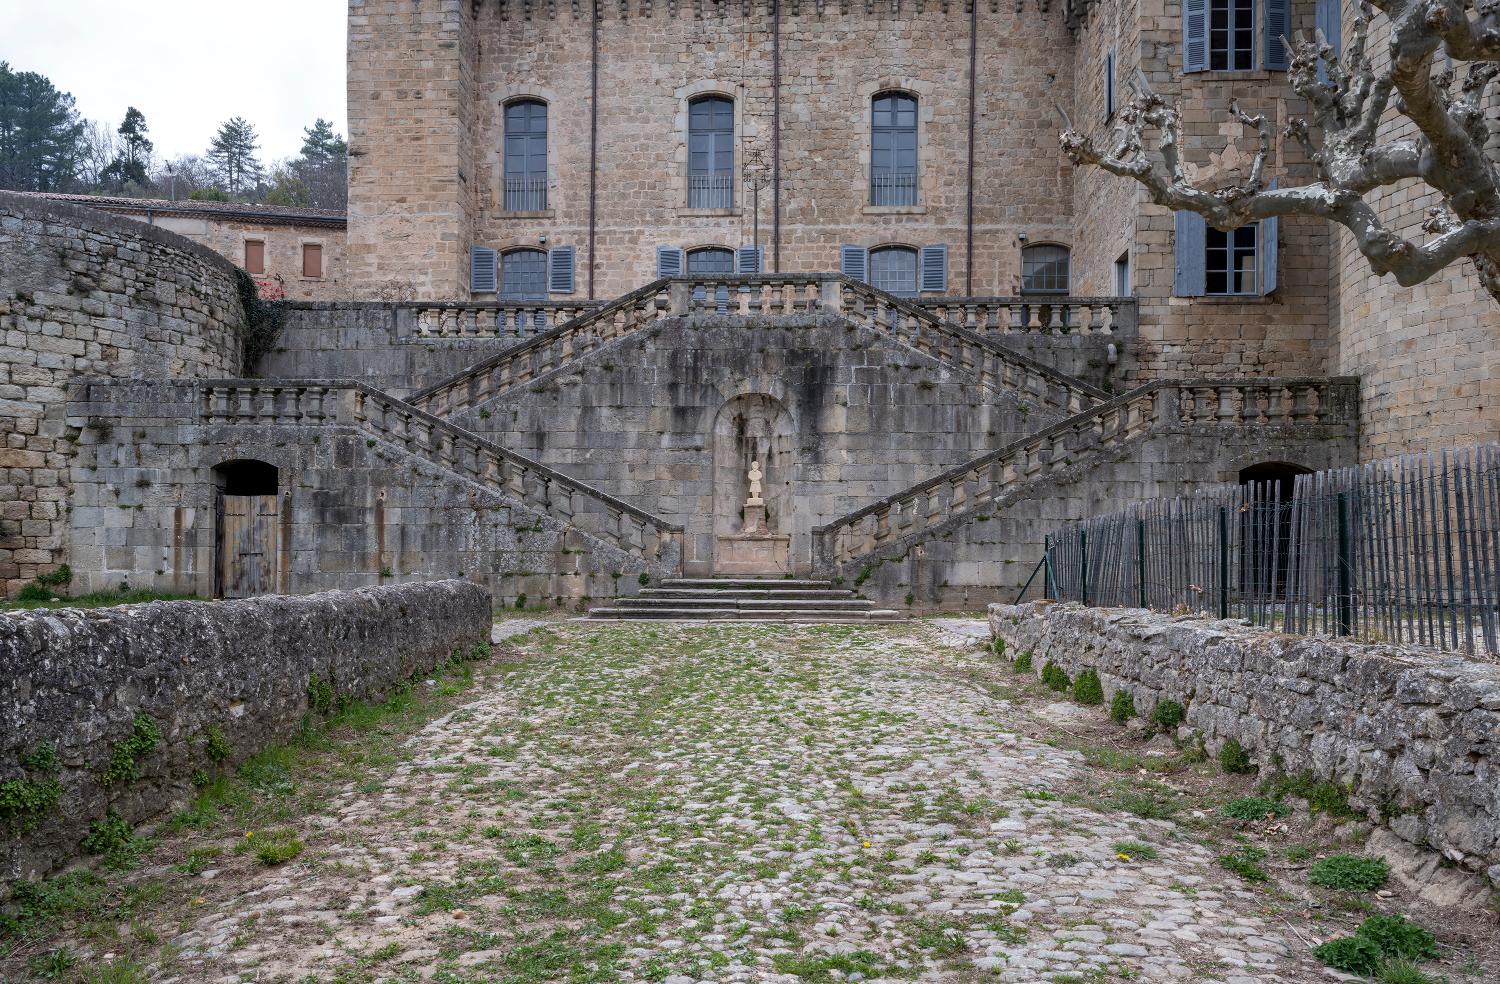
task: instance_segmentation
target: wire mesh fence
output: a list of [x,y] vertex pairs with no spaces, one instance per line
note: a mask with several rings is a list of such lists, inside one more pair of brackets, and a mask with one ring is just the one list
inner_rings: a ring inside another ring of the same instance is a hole
[[1500,443],[1409,455],[1356,467],[1297,475],[1291,489],[1277,480],[1217,487],[1189,496],[1145,502],[1119,512],[1098,516],[1048,536],[1043,568],[1047,596],[1092,605],[1149,608],[1167,612],[1208,612],[1289,633],[1351,636],[1365,640],[1408,643],[1492,656],[1500,653]]

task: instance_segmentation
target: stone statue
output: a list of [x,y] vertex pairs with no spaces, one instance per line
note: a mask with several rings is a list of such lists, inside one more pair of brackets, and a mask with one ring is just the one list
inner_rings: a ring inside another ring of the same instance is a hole
[[748,475],[749,491],[747,502],[757,503],[762,501],[762,484],[763,474],[758,461],[752,461]]

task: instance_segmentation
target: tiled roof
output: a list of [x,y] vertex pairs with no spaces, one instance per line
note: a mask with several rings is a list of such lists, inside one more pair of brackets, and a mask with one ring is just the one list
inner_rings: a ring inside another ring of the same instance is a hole
[[249,220],[280,224],[346,225],[346,212],[321,209],[284,207],[236,202],[149,199],[69,194],[17,192],[28,196],[65,202],[114,212],[195,215],[215,218]]

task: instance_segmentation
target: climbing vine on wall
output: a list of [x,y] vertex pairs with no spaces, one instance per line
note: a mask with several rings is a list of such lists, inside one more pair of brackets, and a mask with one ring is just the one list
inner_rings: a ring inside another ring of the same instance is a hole
[[243,270],[236,270],[237,286],[245,317],[244,327],[242,331],[242,372],[249,377],[261,359],[272,351],[284,326],[286,318],[285,302],[278,300],[263,299],[258,283]]

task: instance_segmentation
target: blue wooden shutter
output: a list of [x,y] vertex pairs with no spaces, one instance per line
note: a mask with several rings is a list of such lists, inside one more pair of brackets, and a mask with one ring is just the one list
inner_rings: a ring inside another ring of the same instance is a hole
[[549,253],[548,290],[552,293],[569,294],[575,292],[575,246],[555,246]]
[[668,246],[657,246],[657,278],[682,276],[684,267],[684,252],[680,247]]
[[763,269],[763,260],[764,246],[740,246],[736,252],[736,261],[735,273],[742,275],[752,275],[761,273]]
[[497,289],[497,252],[493,249],[474,245],[471,249],[471,278],[470,289],[472,293],[494,293]]
[[1206,71],[1208,62],[1208,0],[1182,0],[1183,31],[1184,35],[1183,52],[1183,72]]
[[1199,214],[1185,210],[1176,212],[1174,295],[1184,297],[1204,296],[1206,289],[1206,220]]
[[842,275],[853,280],[864,282],[868,280],[868,248],[845,244],[841,246],[840,271]]
[[[1342,57],[1341,42],[1341,0],[1318,0],[1316,8],[1316,28],[1338,56]],[[1319,80],[1325,84],[1329,81],[1326,64],[1320,59],[1317,68]]]
[[1105,104],[1105,117],[1107,121],[1113,114],[1115,109],[1115,90],[1116,56],[1115,52],[1112,48],[1106,55],[1104,88]]
[[[1261,294],[1269,294],[1275,291],[1278,283],[1278,253],[1279,217],[1273,216],[1261,221],[1259,225],[1260,240]],[[1269,189],[1275,189],[1278,183],[1273,179],[1269,184]]]
[[924,292],[946,292],[948,275],[948,248],[946,244],[922,246],[920,258],[920,290]]
[[1291,36],[1290,15],[1290,0],[1262,0],[1264,15],[1265,34],[1263,48],[1263,67],[1272,70],[1286,70],[1288,66],[1287,46],[1283,39]]

